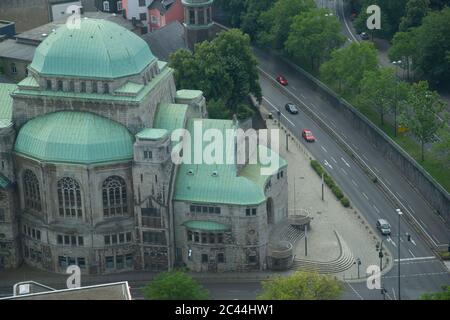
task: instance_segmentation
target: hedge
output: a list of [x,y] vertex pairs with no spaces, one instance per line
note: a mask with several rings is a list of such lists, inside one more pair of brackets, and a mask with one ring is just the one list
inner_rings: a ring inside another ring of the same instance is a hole
[[310,163],[311,166],[320,177],[321,177],[323,173],[324,182],[331,190],[338,200],[340,200],[341,204],[345,207],[349,207],[350,206],[350,202],[348,198],[346,198],[340,188],[339,188],[331,177],[324,169],[321,165],[317,160],[311,160]]

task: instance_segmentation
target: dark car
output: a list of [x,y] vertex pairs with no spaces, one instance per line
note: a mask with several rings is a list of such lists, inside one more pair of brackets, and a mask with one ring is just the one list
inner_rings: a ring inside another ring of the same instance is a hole
[[296,106],[292,103],[287,103],[285,106],[286,110],[290,113],[293,114],[297,114],[298,112],[298,110]]
[[276,81],[280,83],[281,85],[286,86],[288,85],[288,82],[284,76],[280,75],[279,74],[276,78]]
[[362,32],[360,35],[361,39],[364,40],[369,40],[369,36],[366,32]]

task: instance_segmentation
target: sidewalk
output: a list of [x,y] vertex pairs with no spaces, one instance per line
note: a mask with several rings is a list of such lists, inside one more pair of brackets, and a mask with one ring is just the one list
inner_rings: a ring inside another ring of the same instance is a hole
[[[355,260],[359,257],[361,261],[360,270],[360,277],[362,281],[365,276],[365,270],[370,265],[380,265],[376,245],[379,240],[377,233],[371,228],[360,213],[354,208],[344,208],[327,186],[324,187],[324,202],[321,198],[321,179],[310,165],[311,156],[302,143],[295,140],[289,140],[289,151],[286,151],[285,132],[280,130],[280,153],[288,162],[289,206],[290,214],[303,214],[306,210],[313,219],[310,228],[307,233],[307,257],[305,253],[305,238],[301,239],[297,244],[295,251],[296,259],[303,259],[322,262],[329,262],[339,258],[340,248],[334,230],[339,233],[351,251]],[[332,274],[343,280],[358,280],[358,269],[356,264],[343,272]],[[392,266],[392,256],[388,251],[384,260],[383,273],[388,272]],[[267,123],[268,128],[279,128],[269,119]]]

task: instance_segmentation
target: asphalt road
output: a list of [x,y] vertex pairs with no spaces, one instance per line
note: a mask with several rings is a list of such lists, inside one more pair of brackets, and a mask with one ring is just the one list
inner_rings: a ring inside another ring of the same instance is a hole
[[[450,283],[450,277],[446,268],[434,255],[421,237],[401,218],[401,241],[397,240],[398,230],[398,215],[392,205],[378,188],[337,144],[320,127],[301,111],[296,115],[289,114],[283,107],[287,102],[291,102],[287,91],[296,96],[300,104],[305,104],[330,125],[377,174],[416,219],[427,236],[438,245],[445,249],[450,237],[449,230],[415,190],[408,183],[391,164],[386,161],[378,152],[334,107],[324,100],[304,82],[292,68],[265,52],[255,51],[265,75],[260,82],[264,98],[263,103],[276,114],[280,109],[282,123],[300,139],[300,133],[303,128],[311,129],[318,142],[304,144],[314,157],[319,160],[329,173],[341,187],[352,203],[374,227],[377,219],[384,218],[392,224],[392,237],[386,237],[385,244],[397,260],[397,251],[400,244],[400,256],[404,265],[401,278],[404,283],[402,291],[402,298],[414,299],[424,292],[439,291],[442,285]],[[364,284],[351,285],[357,297],[374,299],[382,298],[379,291],[368,291]],[[387,274],[384,283],[390,297],[396,299],[393,291],[397,286],[396,268]],[[268,78],[282,73],[289,81],[289,85],[285,88]],[[412,235],[412,242],[406,241],[405,233]]]

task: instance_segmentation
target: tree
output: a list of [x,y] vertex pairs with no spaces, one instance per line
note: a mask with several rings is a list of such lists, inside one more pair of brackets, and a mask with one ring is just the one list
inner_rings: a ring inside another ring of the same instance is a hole
[[389,39],[398,31],[399,26],[401,18],[404,16],[406,5],[407,0],[363,0],[362,2],[361,11],[354,24],[357,31],[360,32],[367,30],[366,23],[368,16],[366,12],[368,6],[373,5],[378,5],[381,10],[381,30],[374,30],[374,35]]
[[[232,80],[233,84],[231,88],[230,97],[226,103],[228,107],[237,109],[237,104],[247,99],[249,94],[253,94],[261,104],[262,96],[261,89],[259,83],[259,75],[257,67],[258,63],[253,54],[250,44],[250,39],[248,35],[244,34],[239,29],[232,29],[228,31],[220,33],[217,38],[213,40],[212,44],[224,66],[225,70]],[[226,86],[221,89],[224,90]]]
[[223,11],[227,13],[228,15],[227,19],[229,24],[233,27],[240,27],[241,21],[241,13],[245,11],[246,5],[246,1],[242,0],[216,0],[216,5],[217,5],[223,9]]
[[447,130],[441,130],[440,136],[441,140],[441,141],[433,145],[433,151],[437,158],[439,158],[444,165],[446,170],[450,169],[450,132]]
[[408,0],[406,7],[406,13],[404,17],[402,17],[401,22],[399,28],[400,31],[407,31],[411,28],[420,26],[423,18],[427,15],[429,9],[430,1],[428,0]]
[[380,125],[384,127],[384,115],[390,110],[395,102],[396,96],[396,77],[392,68],[385,68],[374,71],[370,71],[365,73],[361,83],[361,92],[357,99],[362,105],[367,106],[377,111],[380,117]]
[[430,293],[423,294],[420,298],[422,299],[420,300],[450,300],[450,285],[446,285],[442,286],[442,292]]
[[329,11],[325,9],[316,9],[299,14],[294,17],[287,40],[285,44],[285,49],[293,58],[306,65],[310,65],[310,70],[314,71],[316,66],[318,67],[323,60],[329,57],[331,51],[339,47],[345,42],[345,38],[341,33],[340,23],[334,15],[330,15]]
[[388,55],[391,61],[396,61],[401,60],[403,65],[407,68],[407,78],[409,81],[410,75],[411,63],[414,52],[415,45],[416,41],[414,37],[414,33],[411,31],[406,32],[397,32],[394,37],[392,43],[393,43],[389,50]]
[[240,27],[242,31],[250,35],[252,40],[256,40],[257,35],[265,26],[261,24],[260,18],[261,14],[269,9],[273,5],[273,0],[245,0],[246,6],[245,10],[241,14],[241,23]]
[[216,100],[212,100],[208,101],[207,107],[208,113],[208,117],[211,119],[229,119],[233,116],[232,115],[230,111],[225,105],[225,103],[220,99]]
[[204,42],[196,45],[194,53],[184,50],[178,51],[171,56],[170,60],[170,64],[175,70],[175,78],[177,85],[180,89],[187,88],[202,90],[205,96],[208,100],[222,100],[225,104],[233,113],[237,113],[238,105],[247,99],[248,95],[253,94],[260,102],[262,97],[257,66],[257,61],[251,50],[249,36],[244,34],[239,29],[232,29],[228,31],[220,33],[212,42]]
[[360,85],[365,72],[370,71],[375,71],[378,67],[377,52],[373,44],[368,42],[362,43],[353,43],[348,46],[347,47],[335,50],[331,54],[331,59],[321,65],[320,70],[321,78],[339,92],[345,95],[360,92]]
[[436,116],[444,109],[446,105],[435,91],[430,91],[428,83],[425,81],[421,81],[412,85],[406,102],[405,109],[401,116],[401,123],[407,127],[414,134],[421,144],[421,158],[424,162],[424,144],[432,141],[432,139],[439,129],[443,127],[446,121],[443,121]]
[[155,300],[204,300],[209,299],[209,294],[207,290],[201,287],[198,283],[185,273],[180,271],[171,271],[158,274],[148,285],[144,287],[143,292],[146,299]]
[[273,6],[267,11],[262,13],[260,17],[260,24],[266,27],[257,35],[258,43],[264,46],[269,46],[275,49],[282,49],[289,33],[289,29],[295,16],[303,12],[313,9],[315,6],[314,0],[277,0]]
[[258,297],[258,299],[267,300],[330,300],[339,298],[342,293],[343,289],[342,283],[335,278],[317,273],[298,271],[287,277],[275,277],[272,279],[267,280],[262,283],[263,291]]
[[436,84],[440,82],[444,82],[449,83],[450,65],[450,61],[446,58],[450,50],[450,8],[447,7],[442,10],[437,12],[431,12],[424,18],[420,27],[412,29],[414,34],[414,44],[412,56],[413,56],[414,68],[426,76]]

